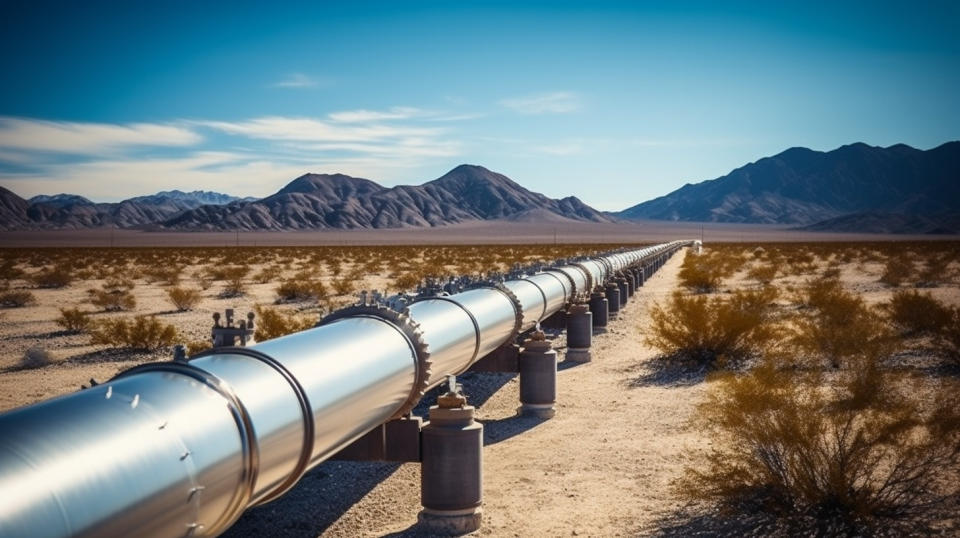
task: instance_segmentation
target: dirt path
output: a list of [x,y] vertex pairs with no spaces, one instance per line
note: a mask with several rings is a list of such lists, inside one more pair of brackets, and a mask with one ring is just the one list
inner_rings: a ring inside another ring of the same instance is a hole
[[[656,353],[642,344],[639,330],[650,304],[674,291],[682,253],[674,257],[633,298],[606,334],[594,337],[593,362],[576,366],[560,363],[557,416],[550,421],[514,418],[518,400],[516,379],[512,379],[484,402],[477,414],[485,424],[484,481],[484,524],[476,536],[610,536],[643,534],[656,530],[658,521],[679,507],[669,492],[669,482],[677,476],[691,449],[706,443],[684,425],[702,390],[702,385],[662,384],[642,365]],[[419,507],[419,465],[406,463],[377,485],[320,534],[324,536],[373,536],[416,533],[416,518]],[[563,337],[555,341],[562,353]]]

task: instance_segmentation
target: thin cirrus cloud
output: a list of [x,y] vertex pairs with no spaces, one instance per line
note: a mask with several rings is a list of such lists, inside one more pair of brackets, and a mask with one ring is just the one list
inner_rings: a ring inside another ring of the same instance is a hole
[[301,73],[292,73],[271,85],[277,88],[298,89],[315,88],[325,84],[323,80]]
[[503,99],[499,101],[500,105],[520,114],[528,115],[559,114],[574,112],[580,108],[580,99],[575,93],[558,91],[533,95]]
[[177,120],[164,124],[135,123],[127,124],[83,123],[0,117],[0,183],[21,195],[48,194],[52,192],[71,192],[102,200],[149,193],[159,189],[198,187],[223,190],[232,194],[263,196],[306,171],[333,171],[387,180],[399,171],[422,167],[434,159],[454,157],[463,151],[449,124],[428,123],[444,114],[410,107],[395,107],[383,111],[355,110],[336,112],[320,117],[268,116],[237,121]]
[[192,130],[179,125],[148,123],[114,124],[54,121],[20,118],[0,117],[0,147],[20,151],[61,153],[85,155],[99,155],[121,151],[128,148],[139,146],[190,146],[198,144],[203,141],[203,137]]

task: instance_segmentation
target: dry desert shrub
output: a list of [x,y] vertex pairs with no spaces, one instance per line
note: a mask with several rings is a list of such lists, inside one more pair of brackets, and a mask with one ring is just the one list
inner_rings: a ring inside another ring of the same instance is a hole
[[244,279],[251,269],[245,265],[235,265],[221,268],[215,272],[213,278],[216,280],[224,280],[226,283],[220,294],[221,297],[235,297],[243,295],[246,290]]
[[927,256],[924,266],[918,276],[917,287],[937,287],[950,281],[951,277],[948,265],[952,261],[949,255],[942,253],[938,253]]
[[186,352],[188,356],[192,356],[203,351],[213,348],[213,343],[209,340],[195,340],[186,343]]
[[91,342],[96,345],[104,345],[116,348],[126,348],[148,350],[162,349],[173,346],[178,340],[178,332],[173,325],[163,323],[155,318],[141,315],[131,320],[118,318],[99,321],[93,324],[91,328]]
[[59,308],[61,316],[54,321],[70,333],[80,333],[86,331],[91,327],[93,322],[88,313],[77,308]]
[[68,286],[73,280],[73,276],[70,271],[63,267],[57,266],[46,269],[44,269],[30,276],[29,279],[34,285],[40,288],[62,288]]
[[755,281],[759,284],[764,286],[768,285],[776,278],[778,271],[777,267],[772,264],[761,264],[754,265],[747,273],[747,278]]
[[254,281],[259,284],[264,284],[272,282],[279,279],[282,274],[282,267],[280,266],[273,265],[264,267],[252,277]]
[[118,288],[112,289],[93,289],[87,290],[91,303],[105,311],[126,311],[133,310],[136,306],[136,299],[129,290]]
[[190,288],[175,287],[167,290],[168,298],[177,310],[181,312],[192,310],[202,299],[201,291],[196,289]]
[[36,304],[36,299],[32,292],[26,291],[7,291],[0,294],[0,307],[9,308],[16,308]]
[[798,534],[869,536],[883,529],[897,528],[898,533],[921,531],[920,526],[945,514],[960,498],[960,400],[955,393],[936,386],[917,387],[911,382],[876,368],[876,356],[871,367],[849,371],[835,383],[825,382],[822,375],[778,369],[769,361],[745,375],[726,372],[715,374],[708,397],[699,405],[697,423],[714,442],[703,468],[688,468],[685,477],[677,483],[679,494],[689,499],[719,501],[733,507],[739,501],[754,499],[765,511],[789,517],[812,519],[815,527]]
[[312,278],[310,273],[301,272],[292,278],[281,281],[280,285],[276,288],[277,302],[289,302],[309,300],[322,300],[327,294],[327,289],[321,280]]
[[35,369],[47,366],[54,362],[51,354],[47,351],[38,347],[30,347],[24,354],[18,366],[23,369]]
[[699,255],[688,254],[684,260],[679,273],[680,284],[684,287],[695,293],[711,293],[715,291],[720,287],[722,280],[719,268],[712,264],[709,256],[703,254]]
[[898,287],[905,281],[914,275],[914,267],[912,262],[902,256],[896,255],[887,259],[883,272],[879,279],[880,282],[892,287]]
[[347,295],[353,293],[355,290],[355,280],[349,276],[344,277],[340,277],[333,280],[332,287],[336,295]]
[[862,298],[844,290],[838,280],[811,280],[801,292],[799,298],[801,309],[793,321],[789,343],[796,356],[812,362],[823,361],[838,369],[844,361],[868,354],[873,355],[889,354],[893,352],[894,339],[879,312],[867,307]]
[[273,339],[310,328],[316,325],[314,321],[305,317],[290,313],[286,313],[278,309],[258,305],[255,306],[256,320],[255,332],[256,340],[261,341]]
[[650,312],[650,321],[645,330],[645,343],[668,355],[692,360],[707,365],[722,366],[727,363],[758,355],[774,341],[779,333],[770,305],[776,299],[777,293],[772,287],[759,290],[734,292],[729,298],[686,295],[678,291],[674,293],[667,304],[653,306]]
[[928,294],[922,294],[915,291],[898,291],[893,294],[890,302],[885,307],[892,325],[905,337],[918,336],[933,336],[941,334],[951,322],[952,313],[951,309]]

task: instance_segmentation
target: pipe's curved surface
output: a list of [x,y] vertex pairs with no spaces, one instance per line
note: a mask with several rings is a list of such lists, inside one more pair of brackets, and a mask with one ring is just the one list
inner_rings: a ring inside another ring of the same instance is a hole
[[419,352],[412,335],[387,319],[361,314],[336,319],[318,327],[244,348],[217,348],[184,361],[139,366],[93,388],[0,414],[0,536],[184,536],[217,535],[229,527],[247,507],[282,496],[305,472],[394,415],[417,393],[418,368],[427,368],[420,355],[429,356],[428,386],[436,386],[447,374],[458,374],[517,334],[527,330],[628,267],[671,254],[692,241],[677,241],[564,265],[502,284],[505,289],[479,288],[444,297],[429,297],[411,304],[406,311],[427,347]]

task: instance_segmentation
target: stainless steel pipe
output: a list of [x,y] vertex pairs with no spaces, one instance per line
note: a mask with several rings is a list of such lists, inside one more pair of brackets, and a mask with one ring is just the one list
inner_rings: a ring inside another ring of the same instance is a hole
[[574,301],[580,301],[622,269],[671,253],[693,241],[675,241],[565,265],[503,284],[502,288],[479,288],[443,297],[427,297],[410,305],[398,318],[363,311],[336,319],[318,327],[244,348],[219,348],[182,361],[138,366],[99,386],[0,414],[0,536],[186,536],[217,535],[230,526],[246,508],[275,499],[295,484],[303,474],[373,428],[402,412],[447,375],[465,371],[471,364]]

